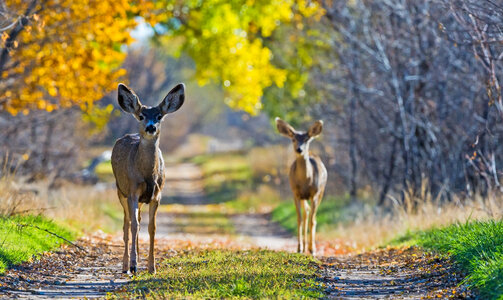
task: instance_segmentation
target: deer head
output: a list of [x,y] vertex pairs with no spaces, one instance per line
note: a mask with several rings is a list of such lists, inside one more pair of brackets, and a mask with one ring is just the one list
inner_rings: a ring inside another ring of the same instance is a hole
[[278,131],[283,135],[291,139],[295,151],[297,155],[303,156],[309,154],[309,146],[312,140],[321,134],[323,127],[323,121],[319,120],[315,122],[308,130],[307,132],[295,130],[291,125],[279,118],[276,118],[276,123]]
[[172,89],[165,97],[159,105],[154,107],[149,107],[142,104],[135,93],[125,85],[121,83],[118,87],[118,101],[120,106],[124,111],[133,115],[139,121],[139,132],[142,137],[148,139],[157,138],[160,132],[161,122],[166,114],[177,111],[183,104],[185,99],[184,92],[185,88],[184,84],[179,84]]

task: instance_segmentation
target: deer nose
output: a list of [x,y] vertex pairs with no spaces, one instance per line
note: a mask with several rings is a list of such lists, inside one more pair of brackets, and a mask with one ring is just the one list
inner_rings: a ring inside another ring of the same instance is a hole
[[156,132],[156,127],[152,125],[150,125],[146,127],[145,130],[147,133],[151,133],[152,134]]
[[302,149],[299,147],[297,148],[296,149],[297,154],[298,153],[302,153]]

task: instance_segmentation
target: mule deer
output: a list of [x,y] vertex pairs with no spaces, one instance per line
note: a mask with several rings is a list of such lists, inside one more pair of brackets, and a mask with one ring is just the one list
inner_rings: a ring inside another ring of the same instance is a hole
[[[316,255],[315,239],[316,225],[316,216],[317,210],[321,202],[327,180],[327,171],[323,163],[320,158],[309,153],[309,146],[312,140],[322,132],[323,124],[321,120],[317,121],[311,126],[307,132],[297,131],[290,125],[279,118],[275,118],[278,131],[283,135],[291,139],[297,157],[291,167],[289,175],[290,185],[293,193],[297,216],[297,230],[298,246],[297,251],[300,253],[307,251],[313,255]],[[308,227],[309,229],[309,240],[308,237]],[[301,212],[302,208],[303,214]]]
[[[134,92],[124,85],[119,83],[118,90],[118,101],[120,106],[124,111],[133,115],[139,123],[139,134],[128,134],[117,140],[113,148],[111,160],[119,199],[124,210],[123,238],[125,247],[124,251],[122,272],[126,273],[128,269],[135,274],[137,270],[138,244],[138,237],[140,218],[140,211],[142,204],[149,204],[149,222],[148,229],[150,240],[148,260],[148,269],[149,273],[155,273],[154,240],[156,228],[156,215],[164,182],[164,163],[159,145],[160,124],[166,114],[177,111],[184,104],[184,84],[179,84],[172,89],[158,106],[154,107],[144,106]],[[131,227],[131,248],[129,256],[129,237]]]

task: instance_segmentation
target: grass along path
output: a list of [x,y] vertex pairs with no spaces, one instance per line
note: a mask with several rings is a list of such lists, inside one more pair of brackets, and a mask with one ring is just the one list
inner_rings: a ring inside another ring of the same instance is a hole
[[410,233],[394,241],[395,244],[418,245],[426,249],[434,251],[452,259],[455,264],[466,273],[466,277],[463,282],[468,286],[478,290],[482,299],[503,299],[503,220],[491,220],[489,221],[477,221],[451,225],[446,227]]
[[75,237],[76,233],[70,229],[54,222],[39,216],[14,216],[12,217],[0,217],[0,275],[5,272],[6,268],[29,260],[40,253],[52,250],[56,248],[64,242],[64,239],[71,240]]

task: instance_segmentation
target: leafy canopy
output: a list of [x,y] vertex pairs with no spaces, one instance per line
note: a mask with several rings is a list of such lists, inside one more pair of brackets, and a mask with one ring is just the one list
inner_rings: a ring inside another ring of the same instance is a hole
[[126,55],[123,46],[133,42],[129,32],[137,26],[135,16],[141,16],[155,28],[162,46],[175,54],[186,53],[195,61],[197,81],[202,85],[212,81],[221,85],[226,93],[225,101],[230,107],[244,110],[252,114],[258,112],[262,107],[261,99],[265,88],[272,86],[283,87],[286,82],[289,86],[292,77],[298,78],[298,85],[305,82],[305,76],[291,76],[291,70],[275,66],[273,62],[273,53],[265,41],[275,39],[273,33],[281,24],[297,22],[302,19],[321,16],[324,12],[316,3],[303,0],[235,0],[231,1],[211,0],[201,1],[153,0],[84,0],[80,1],[62,0],[6,0],[7,13],[3,16],[10,17],[13,25],[0,32],[0,90],[7,92],[0,94],[0,108],[14,114],[21,112],[28,113],[30,109],[43,109],[49,111],[62,107],[77,105],[87,111],[92,111],[93,103],[115,88],[118,80],[127,72],[121,67]]
[[176,54],[187,53],[194,61],[197,69],[196,76],[200,84],[205,84],[212,80],[221,84],[226,94],[226,102],[230,107],[244,110],[252,114],[257,113],[262,107],[261,99],[264,88],[274,85],[282,87],[287,78],[287,71],[272,65],[272,51],[264,45],[264,39],[272,38],[273,31],[283,23],[293,22],[295,18],[319,16],[323,13],[320,7],[315,3],[302,0],[245,0],[223,1],[219,0],[191,1],[162,0],[162,7],[166,7],[166,18],[162,23],[164,29],[158,30],[160,43]]

